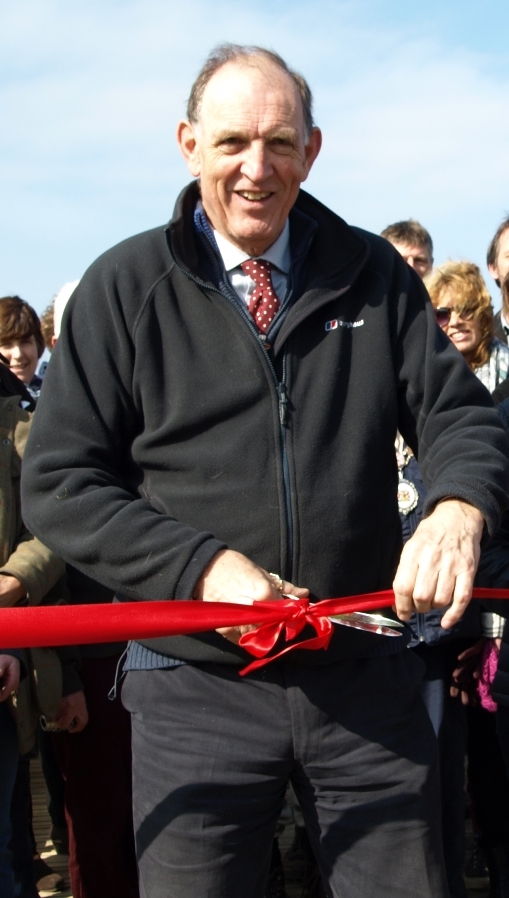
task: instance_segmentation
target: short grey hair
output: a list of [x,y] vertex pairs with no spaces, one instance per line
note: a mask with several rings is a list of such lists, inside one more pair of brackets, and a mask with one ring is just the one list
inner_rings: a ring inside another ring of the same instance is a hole
[[431,236],[427,230],[415,219],[408,219],[389,225],[381,232],[381,236],[388,240],[389,242],[417,246],[421,248],[426,247],[429,251],[431,258],[433,258],[433,244]]
[[198,124],[202,100],[206,86],[214,74],[227,63],[251,60],[255,61],[257,57],[264,59],[273,63],[292,79],[299,93],[302,103],[305,131],[308,138],[314,126],[312,110],[312,94],[308,83],[301,75],[290,68],[279,54],[258,46],[242,45],[226,43],[218,46],[212,50],[201,69],[191,89],[187,106],[187,114],[189,122],[194,125]]

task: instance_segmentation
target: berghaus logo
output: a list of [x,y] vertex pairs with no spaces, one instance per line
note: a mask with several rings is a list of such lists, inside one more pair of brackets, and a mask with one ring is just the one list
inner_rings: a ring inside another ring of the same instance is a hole
[[359,327],[365,324],[363,319],[354,322],[346,321],[338,319],[333,319],[325,323],[325,332],[335,330],[341,327],[350,329]]

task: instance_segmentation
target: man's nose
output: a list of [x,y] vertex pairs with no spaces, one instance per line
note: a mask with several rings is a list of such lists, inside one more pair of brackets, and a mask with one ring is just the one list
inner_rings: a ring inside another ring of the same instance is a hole
[[416,266],[415,265],[415,261],[413,256],[411,255],[406,258],[407,264],[415,270]]
[[254,183],[258,183],[262,181],[272,174],[272,166],[269,159],[269,152],[262,142],[254,141],[246,150],[244,159],[241,170],[242,174],[248,177]]

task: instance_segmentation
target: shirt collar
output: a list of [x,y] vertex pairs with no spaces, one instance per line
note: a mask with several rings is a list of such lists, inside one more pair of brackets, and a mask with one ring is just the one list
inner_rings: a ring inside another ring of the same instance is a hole
[[[262,255],[254,258],[262,258],[269,262],[285,274],[289,272],[291,263],[290,248],[290,230],[288,218],[282,231],[276,240]],[[215,230],[214,231],[214,236],[226,270],[227,271],[240,267],[241,263],[253,257],[251,257],[239,248],[234,245]]]
[[505,317],[503,309],[501,311],[501,321],[503,328],[504,329],[506,333],[509,329],[509,323]]

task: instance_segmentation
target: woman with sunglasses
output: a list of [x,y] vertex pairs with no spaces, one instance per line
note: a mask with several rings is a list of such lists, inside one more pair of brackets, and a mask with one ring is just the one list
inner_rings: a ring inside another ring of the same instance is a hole
[[491,299],[479,269],[475,264],[465,261],[456,262],[448,261],[433,271],[425,281],[435,312],[437,322],[463,356],[471,369],[491,393],[506,379],[509,373],[509,347],[494,336],[494,319]]

